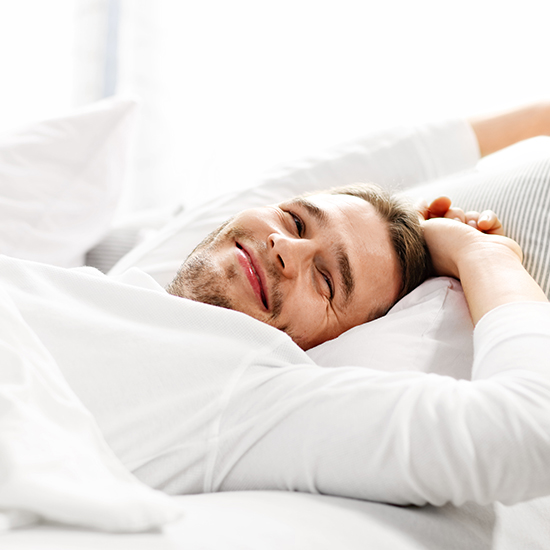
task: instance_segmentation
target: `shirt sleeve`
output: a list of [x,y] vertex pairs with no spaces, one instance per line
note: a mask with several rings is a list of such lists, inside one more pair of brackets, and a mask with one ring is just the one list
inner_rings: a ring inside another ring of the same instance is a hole
[[362,138],[350,141],[322,152],[322,154],[303,159],[296,163],[289,163],[269,174],[264,185],[270,185],[274,182],[287,182],[290,192],[304,193],[304,187],[312,191],[358,182],[371,182],[396,190],[400,190],[454,173],[473,168],[480,158],[479,146],[474,131],[467,121],[457,119],[422,125],[397,127],[373,133]]
[[336,495],[398,504],[443,505],[449,501],[458,506],[469,500],[482,504],[498,501],[508,504],[550,494],[550,306],[542,303],[520,303],[503,306],[491,312],[479,322],[475,332],[474,380],[468,381],[418,372],[388,373],[362,368],[319,368],[313,365],[290,365],[280,368],[268,368],[260,363],[247,370],[234,387],[220,422],[213,470],[207,477],[206,491],[260,489],[293,490]]

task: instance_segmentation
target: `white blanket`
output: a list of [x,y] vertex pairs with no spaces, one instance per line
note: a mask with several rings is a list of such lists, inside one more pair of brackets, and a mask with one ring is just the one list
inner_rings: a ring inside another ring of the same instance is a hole
[[5,286],[24,319],[52,355],[77,396],[92,413],[107,441],[123,464],[147,484],[175,494],[248,489],[296,490],[402,504],[487,503],[495,500],[512,503],[550,493],[547,462],[550,458],[549,418],[550,384],[547,345],[550,339],[550,307],[546,304],[514,304],[491,313],[476,326],[476,356],[472,382],[417,372],[387,373],[359,367],[320,368],[281,331],[239,313],[170,296],[145,274],[134,273],[140,282],[115,281],[92,270],[72,271],[0,257],[0,273]]
[[180,508],[164,494],[154,491],[140,482],[125,469],[106,444],[93,418],[70,389],[53,358],[22,317],[8,294],[0,288],[0,530],[23,525],[42,518],[70,524],[112,531],[141,531],[171,521],[180,515]]

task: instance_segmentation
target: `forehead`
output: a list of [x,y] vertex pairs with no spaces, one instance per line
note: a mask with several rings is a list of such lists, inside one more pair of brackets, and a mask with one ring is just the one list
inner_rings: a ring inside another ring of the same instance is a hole
[[369,236],[383,237],[388,233],[386,225],[374,207],[367,201],[351,195],[333,195],[321,193],[307,196],[293,198],[280,206],[295,205],[304,209],[315,221],[320,229],[327,229],[336,237],[340,237],[346,240],[354,234],[354,238],[348,244],[359,243],[363,240],[367,241]]
[[342,212],[346,214],[350,214],[354,212],[360,215],[375,212],[374,207],[366,201],[355,196],[342,194],[334,195],[326,193],[319,193],[308,195],[295,197],[285,202],[288,203],[302,204],[306,207],[320,208],[326,217],[327,221],[329,221],[330,216]]

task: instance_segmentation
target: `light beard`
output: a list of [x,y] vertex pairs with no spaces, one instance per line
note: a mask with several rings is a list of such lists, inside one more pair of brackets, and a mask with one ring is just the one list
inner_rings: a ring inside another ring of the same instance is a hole
[[[258,253],[266,257],[267,248],[266,244],[256,240],[250,231],[237,227],[232,227],[224,232],[225,228],[233,220],[228,220],[205,238],[194,250],[183,263],[174,279],[166,288],[167,292],[173,295],[216,306],[246,313],[235,300],[230,300],[228,291],[232,280],[238,275],[234,264],[223,268],[217,265],[214,260],[216,251],[227,241],[236,242],[243,240],[252,244]],[[281,313],[283,302],[280,286],[280,274],[272,263],[266,259],[264,265],[271,289],[269,300],[271,313],[268,319],[255,317],[264,322],[277,326],[275,322]],[[287,326],[278,328],[284,331],[288,332]]]

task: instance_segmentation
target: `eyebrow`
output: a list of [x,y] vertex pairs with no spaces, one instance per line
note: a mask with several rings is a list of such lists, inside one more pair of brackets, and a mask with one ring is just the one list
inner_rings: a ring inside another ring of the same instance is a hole
[[306,198],[302,197],[296,197],[292,202],[299,205],[305,209],[320,225],[324,226],[328,225],[328,221],[329,221],[327,213],[316,205],[314,204]]
[[[340,283],[341,291],[344,296],[344,306],[348,302],[354,290],[355,282],[352,272],[349,256],[342,245],[338,245],[336,249],[336,254],[338,271],[340,275]],[[302,197],[299,197],[293,200],[293,202],[304,208],[319,224],[325,227],[328,225],[329,217],[325,211],[314,204],[306,198]]]
[[353,278],[349,257],[341,245],[337,248],[337,261],[342,283],[342,291],[344,295],[344,304],[346,304],[351,296],[355,285],[354,276]]

